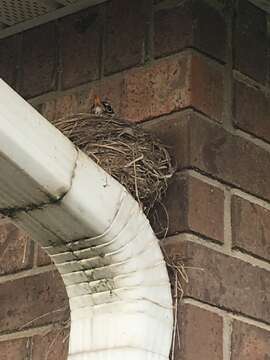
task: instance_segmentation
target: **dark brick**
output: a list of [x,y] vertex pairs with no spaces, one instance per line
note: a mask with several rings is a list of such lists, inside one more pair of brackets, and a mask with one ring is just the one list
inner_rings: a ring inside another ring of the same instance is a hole
[[21,270],[27,269],[32,267],[33,263],[33,244],[29,236],[22,231],[17,228],[16,226],[9,222],[0,223],[0,275],[17,272]]
[[187,1],[180,3],[176,8],[162,9],[156,12],[155,17],[155,34],[154,38],[155,50],[155,56],[158,57],[177,52],[187,47],[194,47],[220,60],[225,60],[226,44],[226,25],[223,16],[214,8],[203,1]]
[[12,360],[29,359],[31,355],[31,339],[23,338],[21,339],[12,340],[6,341],[1,341],[0,344],[0,349],[1,359],[4,360]]
[[231,360],[270,360],[270,332],[252,325],[241,322],[236,320],[233,322],[232,341],[232,349]]
[[197,53],[192,56],[191,69],[191,102],[190,100],[191,105],[200,111],[206,114],[218,122],[222,122],[223,118],[224,104],[224,67],[212,62],[208,62],[205,58],[198,55]]
[[68,300],[64,285],[60,275],[56,272],[49,272],[38,275],[19,279],[0,284],[0,301],[1,305],[0,312],[0,328],[2,333],[56,322],[68,319]]
[[55,27],[55,23],[50,23],[34,28],[23,33],[23,38],[22,71],[22,82],[20,91],[21,95],[27,98],[34,97],[53,90],[56,88],[57,76],[57,47]]
[[64,89],[70,88],[99,78],[100,72],[101,50],[102,24],[101,6],[97,6],[82,11],[73,15],[66,17],[60,21],[60,39],[61,37],[60,47],[63,71],[62,74],[62,85]]
[[227,34],[226,23],[224,17],[221,12],[217,10],[213,7],[208,4],[205,1],[197,0],[193,2],[193,46],[206,53],[210,55],[224,61],[226,60],[227,38]]
[[16,80],[18,61],[18,48],[19,38],[18,36],[15,36],[0,40],[0,78],[1,78],[11,86],[15,88],[16,86]]
[[[168,235],[170,235],[178,232],[189,231],[201,234],[222,243],[224,239],[224,196],[223,191],[196,178],[186,174],[177,174],[174,177],[163,202],[169,215],[169,224]],[[163,218],[159,219],[159,223]],[[163,222],[167,222],[165,218]]]
[[185,1],[175,8],[163,9],[156,11],[154,18],[154,53],[155,57],[158,57],[175,53],[187,47],[191,47],[193,43],[193,33],[192,29],[193,25],[192,10],[191,1]]
[[36,250],[37,252],[37,266],[43,266],[50,265],[52,262],[48,254],[38,245]]
[[142,63],[144,59],[144,54],[147,13],[146,8],[148,1],[140,0],[135,1],[115,0],[108,5],[107,12],[106,28],[105,49],[105,74],[113,73]]
[[185,304],[180,307],[179,310],[178,322],[180,331],[180,346],[176,346],[175,359],[195,360],[200,360],[204,359],[219,360],[223,360],[223,319],[218,315],[189,304]]
[[183,283],[185,296],[197,299],[204,302],[238,313],[244,314],[248,316],[265,322],[270,323],[270,280],[269,271],[263,269],[243,261],[215,251],[204,246],[191,242],[178,240],[176,235],[173,240],[167,242],[165,249],[167,254],[184,259],[189,280],[188,284]]
[[267,67],[267,30],[266,13],[249,2],[245,0],[240,0],[236,18],[234,34],[234,50],[235,48],[234,64],[234,68],[262,83],[266,83]]
[[55,330],[50,332],[45,335],[39,336],[33,336],[33,340],[32,359],[37,360],[56,360],[54,359],[61,360],[66,360],[68,356],[69,332],[69,328],[58,328]]
[[270,141],[270,123],[269,119],[270,107],[270,99],[262,91],[254,89],[240,82],[235,81],[234,90],[235,88],[234,113],[234,124],[239,128],[243,130],[267,141]]
[[233,196],[232,203],[232,233],[233,247],[240,249],[264,259],[270,261],[270,244],[269,240],[270,236],[270,211],[256,204],[250,202],[238,196]]
[[151,122],[151,131],[155,133],[167,144],[171,147],[171,151],[178,164],[178,169],[185,168],[195,168],[212,176],[260,197],[270,200],[270,180],[269,176],[270,160],[270,156],[269,152],[249,141],[237,135],[233,135],[215,124],[208,121],[194,111],[187,110],[179,114],[171,115],[168,119],[164,118]]

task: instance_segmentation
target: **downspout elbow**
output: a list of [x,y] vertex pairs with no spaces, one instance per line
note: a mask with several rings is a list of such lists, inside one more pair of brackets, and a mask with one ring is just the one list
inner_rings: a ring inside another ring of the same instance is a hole
[[62,276],[69,298],[71,313],[71,329],[68,360],[82,360],[90,358],[94,360],[114,359],[155,360],[168,359],[170,348],[173,324],[171,290],[165,263],[157,240],[148,221],[139,205],[126,190],[126,189],[78,149],[46,120],[2,81],[0,81],[0,167],[5,176],[0,176],[0,206],[2,213],[8,214],[17,224],[28,232],[47,252],[53,260]]

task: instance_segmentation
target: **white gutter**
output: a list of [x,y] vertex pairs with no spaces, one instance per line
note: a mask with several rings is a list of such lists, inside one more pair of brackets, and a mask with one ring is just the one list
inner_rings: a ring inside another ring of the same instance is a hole
[[171,290],[164,260],[158,242],[147,220],[138,204],[120,184],[80,151],[65,137],[26,102],[0,79],[0,212],[7,214],[49,253],[63,278],[69,298],[71,313],[71,331],[68,360],[106,360],[122,359],[135,360],[164,360],[169,358],[173,324]]

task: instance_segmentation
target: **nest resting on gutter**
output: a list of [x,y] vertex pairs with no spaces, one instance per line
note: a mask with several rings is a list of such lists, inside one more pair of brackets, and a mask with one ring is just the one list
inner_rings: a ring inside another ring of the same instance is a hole
[[88,113],[78,113],[58,120],[53,124],[76,145],[108,173],[118,180],[121,184],[125,186],[134,197],[143,207],[145,213],[147,216],[156,203],[160,201],[167,189],[168,183],[168,179],[172,177],[174,170],[171,159],[166,147],[157,139],[137,125],[133,124],[121,119],[106,117],[101,117]]

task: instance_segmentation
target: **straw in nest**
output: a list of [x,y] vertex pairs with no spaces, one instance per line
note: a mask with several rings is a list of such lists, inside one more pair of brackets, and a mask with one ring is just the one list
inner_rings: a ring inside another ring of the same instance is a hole
[[158,140],[137,125],[128,122],[124,120],[110,117],[101,117],[88,113],[79,113],[60,119],[55,122],[55,126],[75,144],[107,172],[124,185],[135,198],[143,207],[146,214],[151,210],[157,201],[160,201],[168,186],[168,180],[172,175],[174,171],[170,157],[166,147]]

